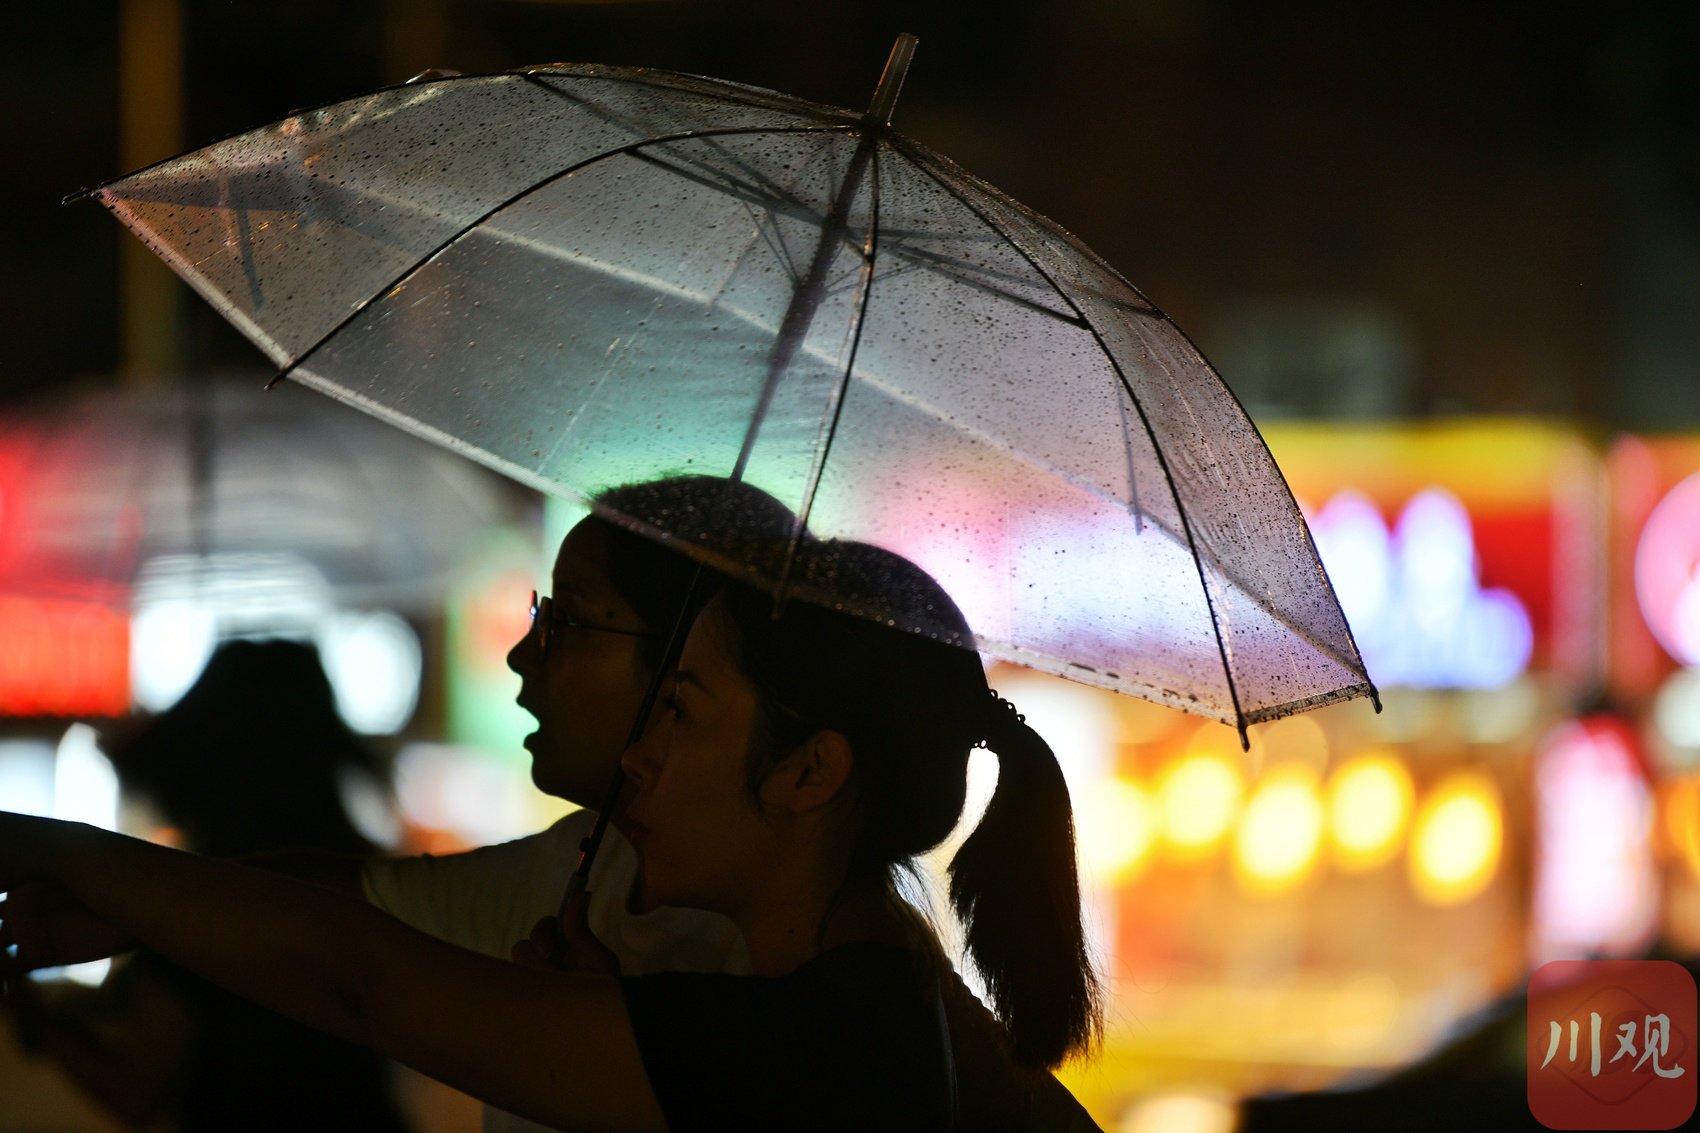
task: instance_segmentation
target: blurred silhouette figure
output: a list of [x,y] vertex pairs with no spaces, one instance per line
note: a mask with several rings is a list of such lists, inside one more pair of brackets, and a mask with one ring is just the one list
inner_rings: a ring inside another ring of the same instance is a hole
[[[65,987],[42,999],[34,1019],[18,1021],[27,1043],[56,1059],[85,1092],[120,1119],[138,1127],[163,1120],[183,1133],[354,1128],[398,1133],[408,1128],[392,1095],[391,1064],[368,1049],[336,1040],[241,999],[145,950],[130,957],[97,989]],[[366,857],[377,849],[352,823],[343,803],[343,786],[351,775],[387,791],[381,762],[341,719],[315,647],[293,641],[231,641],[214,654],[200,678],[176,705],[107,747],[124,789],[143,795],[176,831],[184,848],[213,857],[242,857],[283,849],[313,849]]]

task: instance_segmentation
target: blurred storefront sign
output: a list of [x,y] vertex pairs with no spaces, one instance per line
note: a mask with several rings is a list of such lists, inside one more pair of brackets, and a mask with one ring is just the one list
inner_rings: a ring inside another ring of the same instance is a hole
[[98,717],[164,709],[188,688],[220,639],[281,635],[316,641],[348,722],[365,733],[393,733],[406,725],[419,701],[424,649],[410,621],[433,618],[466,550],[515,517],[517,490],[498,477],[369,418],[298,390],[204,381],[139,392],[94,388],[67,393],[49,404],[11,408],[0,424],[0,717]]
[[1534,818],[1529,777],[1537,742],[1604,673],[1606,467],[1591,439],[1559,426],[1512,420],[1373,426],[1275,424],[1265,436],[1312,523],[1313,533],[1371,673],[1386,692],[1382,716],[1348,704],[1252,730],[1252,751],[1241,754],[1229,731],[1126,700],[1106,699],[1096,708],[1111,739],[1095,779],[1076,785],[1082,853],[1117,998],[1106,1060],[1098,1069],[1069,1070],[1069,1081],[1102,1113],[1122,1113],[1135,1097],[1169,1090],[1222,1089],[1232,1094],[1326,1087],[1354,1073],[1394,1068],[1432,1050],[1469,1014],[1518,989],[1528,963]]
[[126,616],[103,605],[62,599],[0,595],[0,717],[77,716],[110,716],[122,714],[130,704],[130,624]]
[[1621,437],[1606,455],[1612,486],[1610,521],[1611,573],[1611,688],[1618,697],[1637,703],[1654,694],[1682,667],[1700,666],[1700,437]]
[[1635,731],[1621,716],[1596,712],[1562,724],[1541,740],[1534,763],[1537,852],[1533,888],[1532,953],[1537,961],[1638,955],[1651,943],[1656,926],[1658,895],[1652,845],[1653,794],[1648,765]]
[[1551,675],[1569,687],[1584,688],[1599,677],[1605,628],[1603,543],[1604,469],[1590,442],[1576,431],[1541,423],[1510,419],[1356,427],[1278,424],[1265,437],[1310,519],[1319,548],[1373,676],[1382,687],[1497,688],[1530,670]]

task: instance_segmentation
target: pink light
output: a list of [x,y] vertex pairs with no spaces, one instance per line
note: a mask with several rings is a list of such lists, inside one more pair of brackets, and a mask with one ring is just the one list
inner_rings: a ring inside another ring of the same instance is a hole
[[1636,593],[1640,609],[1651,633],[1674,658],[1687,665],[1700,665],[1700,472],[1674,486],[1649,515],[1637,546],[1634,568]]
[[1627,955],[1644,947],[1656,923],[1656,886],[1649,831],[1653,801],[1633,735],[1623,722],[1609,717],[1594,717],[1562,725],[1548,738],[1537,758],[1536,773],[1539,843],[1534,899],[1534,920],[1540,960],[1583,956],[1598,951]]

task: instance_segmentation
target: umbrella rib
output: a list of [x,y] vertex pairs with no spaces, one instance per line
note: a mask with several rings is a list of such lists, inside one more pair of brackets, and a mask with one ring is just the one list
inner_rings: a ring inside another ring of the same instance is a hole
[[[758,240],[764,242],[785,271],[793,286],[799,282],[795,266],[789,258],[789,249],[783,246],[783,237],[775,226],[774,233],[782,246],[775,248],[773,238],[768,238],[763,220],[756,207],[759,203],[768,217],[781,210],[774,208],[775,198],[762,198],[754,185],[743,185],[731,178],[720,181],[665,160],[651,153],[634,151],[633,157],[648,164],[704,186],[738,201],[755,225],[756,233],[735,260],[721,290],[729,283],[743,257]],[[801,212],[809,221],[819,218],[800,201],[790,198],[788,202],[794,205],[793,213]]]
[[[1153,453],[1165,478],[1181,525],[1185,543],[1191,553],[1211,620],[1243,748],[1249,750],[1248,725],[1231,665],[1231,658],[1222,629],[1221,620],[1187,511],[1165,457],[1143,408],[1128,381],[1119,361],[1098,330],[1054,279],[1020,243],[1010,238],[1009,243],[1046,281],[1064,302],[1074,309],[1116,372],[1151,442]],[[940,188],[970,210],[989,228],[998,230],[974,202],[955,192],[923,164],[916,162],[916,166],[929,176]]]
[[[270,381],[267,388],[290,376],[331,339],[362,315],[375,302],[393,292],[449,247],[493,216],[535,192],[598,162],[631,153],[647,145],[703,136],[702,132],[654,138],[604,151],[573,164],[523,188],[466,223],[411,265],[387,285],[358,303],[341,319],[310,346],[281,369]],[[777,130],[770,128],[755,130],[741,128],[715,132],[717,136],[753,133],[800,133],[843,132],[847,127],[805,126]]]
[[[799,199],[784,194],[777,198],[763,196],[758,186],[743,184],[729,177],[721,180],[669,163],[651,154],[634,152],[634,157],[739,200],[748,207],[753,203],[762,206],[771,214],[783,214],[812,223],[822,222],[821,215]],[[850,248],[856,251],[856,245],[846,233],[841,239]],[[780,201],[792,207],[782,209],[773,206]],[[792,267],[791,274],[795,282],[796,274]]]
[[[561,67],[575,78],[672,90],[681,89],[685,84],[661,82],[656,79],[681,79],[713,87],[720,96],[742,104],[797,115],[801,108],[838,124],[824,128],[846,130],[855,128],[842,109],[791,98],[783,99],[755,89],[657,69],[640,74],[619,75],[569,71],[573,63]],[[400,91],[421,92],[429,88],[451,84],[528,80],[537,72],[548,73],[548,66],[529,70],[450,75],[423,81],[408,80],[371,89],[352,99],[344,98],[317,103],[290,111],[278,121],[286,121],[329,110],[348,103]],[[212,141],[188,148],[164,158],[66,195],[61,204],[72,204],[93,197],[121,183],[171,163],[256,132],[252,127],[226,133]],[[539,82],[540,86],[562,97],[567,93]],[[811,129],[823,127],[769,127],[774,130]]]
[[[1035,311],[1069,325],[1084,328],[1088,324],[1078,311],[1072,316],[1034,300],[975,278],[975,274],[991,275],[995,273],[974,273],[962,265],[963,261],[899,244],[892,251],[893,255],[904,256],[920,261],[916,266],[959,281],[983,293]],[[1005,278],[1016,281],[1017,277],[1005,274]]]
[[[1204,563],[1206,558],[1251,601],[1277,622],[1287,628],[1344,668],[1350,671],[1363,672],[1363,663],[1348,625],[1346,625],[1347,638],[1354,656],[1349,658],[1343,655],[1329,642],[1321,640],[1307,628],[1297,625],[1284,613],[1260,595],[1258,589],[1247,584],[1238,572],[1212,553],[1202,553],[1193,534],[1166,458],[1159,447],[1143,408],[1114,353],[1110,350],[1095,326],[1074,301],[1055,281],[1022,245],[1005,233],[1003,237],[1050,285],[1066,303],[1080,315],[1102,351],[1113,367],[1129,399],[1137,411],[1148,436],[1152,439],[1152,448],[1176,504],[1183,527],[1185,541],[1199,567],[1202,581]],[[994,233],[1002,232],[976,204],[947,184],[930,166],[928,162],[920,160],[914,155],[905,153],[910,163],[929,177],[946,193],[972,212]],[[1153,306],[1146,308],[1134,307],[1112,296],[1101,296],[1127,313],[1146,315],[1167,325],[1178,334],[1197,352],[1197,347],[1167,316]],[[1210,605],[1213,623],[1226,668],[1227,651],[1214,601],[1206,584],[1205,596]],[[1249,720],[1240,709],[1238,693],[1230,671],[1228,678],[1237,713],[1241,722],[1242,743],[1245,741],[1244,726]],[[1094,254],[1068,236],[1069,240],[1137,294],[1136,289]],[[1261,441],[1261,435],[1231,390],[1222,382],[1225,389]],[[1305,533],[1314,555],[1314,542],[1306,526]],[[1173,539],[1178,536],[1165,525],[1159,524]],[[1276,466],[1264,441],[1264,451],[1269,457],[1272,466]],[[1018,204],[1018,208],[1025,214],[1031,212]],[[986,191],[996,194],[996,190],[986,186]],[[1290,487],[1287,487],[1289,502],[1292,498]],[[936,159],[948,165],[947,159]]]
[[[782,213],[812,222],[821,220],[820,214],[798,199],[784,195],[773,197],[763,196],[757,185],[741,182],[729,177],[719,180],[706,174],[695,172],[649,153],[633,152],[635,158],[738,200],[748,209],[753,205],[761,205],[769,214]],[[790,209],[781,209],[773,206],[781,202],[791,205]]]
[[755,225],[758,239],[765,243],[777,262],[781,265],[793,287],[800,282],[790,249],[783,232],[776,223],[769,225],[773,215],[770,211],[764,216],[759,214],[750,202],[741,202]]
[[[703,137],[706,147],[715,151],[748,176],[752,182],[766,186],[772,195],[789,201],[796,208],[807,208],[806,204],[785,186],[767,176],[759,169],[737,155],[726,150],[705,134],[693,134],[692,137]],[[554,86],[531,72],[526,72],[524,77],[537,87],[555,96],[566,100],[609,123],[637,133],[629,124],[606,108],[577,95]],[[655,85],[638,82],[633,85]]]
[[568,63],[536,66],[513,72],[495,72],[488,78],[516,74],[529,77],[563,73],[577,79],[701,94],[701,87],[711,88],[715,96],[742,105],[792,114],[811,113],[848,127],[858,125],[860,121],[841,108],[717,79],[654,68],[624,68],[624,73],[612,73],[598,65]]
[[[1116,400],[1121,426],[1124,454],[1127,470],[1130,509],[1134,519],[1136,533],[1142,533],[1144,524],[1144,516],[1138,502],[1138,479],[1136,471],[1136,462],[1131,443],[1131,423],[1128,418],[1127,403],[1117,390]],[[1121,377],[1118,369],[1116,376]]]

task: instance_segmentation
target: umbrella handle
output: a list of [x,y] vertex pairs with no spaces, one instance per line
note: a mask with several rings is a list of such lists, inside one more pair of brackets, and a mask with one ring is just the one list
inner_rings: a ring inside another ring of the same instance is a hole
[[583,892],[587,884],[587,872],[576,870],[570,876],[564,890],[558,916],[565,916],[567,909],[574,897]]

